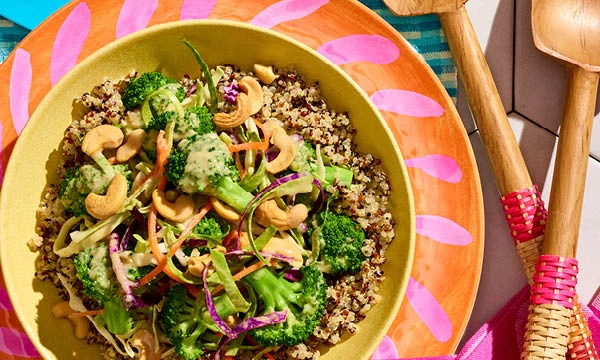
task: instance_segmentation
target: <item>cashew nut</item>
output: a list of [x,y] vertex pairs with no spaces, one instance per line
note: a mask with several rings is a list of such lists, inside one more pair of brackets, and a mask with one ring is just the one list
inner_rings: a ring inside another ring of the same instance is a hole
[[203,272],[205,268],[211,261],[210,253],[197,256],[190,256],[187,266],[187,272],[193,275],[198,277],[202,277]]
[[[261,250],[261,251],[274,254],[282,255],[294,259],[291,266],[298,267],[303,265],[302,248],[289,236],[284,238],[273,236]],[[245,249],[250,247],[249,238],[247,232],[240,232],[240,248]]]
[[269,65],[255,64],[254,64],[254,71],[255,75],[259,78],[259,80],[265,84],[270,84],[278,77],[274,74],[273,67]]
[[251,109],[251,115],[257,113],[262,107],[264,103],[263,96],[263,92],[262,87],[256,79],[250,76],[245,76],[240,80],[238,84],[241,90],[248,95],[249,100]]
[[308,208],[303,204],[299,204],[292,207],[285,211],[279,208],[275,200],[268,200],[261,203],[257,208],[255,212],[256,219],[259,224],[266,227],[271,224],[279,230],[287,230],[296,228],[308,217]]
[[82,142],[82,151],[91,157],[93,157],[104,149],[113,149],[119,147],[123,141],[123,133],[118,127],[104,124],[91,129],[85,136]]
[[116,213],[126,199],[128,188],[127,179],[121,174],[116,174],[111,181],[106,191],[106,195],[101,195],[93,193],[88,194],[85,200],[85,205],[86,209],[90,215],[97,219],[104,219]]
[[266,169],[269,173],[274,174],[278,173],[288,168],[293,161],[296,155],[296,145],[294,140],[281,127],[277,126],[272,129],[271,142],[279,149],[279,153],[276,158],[266,164]]
[[247,232],[240,232],[239,235],[239,243],[240,249],[244,249],[249,247],[250,246],[249,237]]
[[62,301],[55,304],[51,307],[51,311],[53,315],[57,318],[67,318],[71,322],[74,329],[74,334],[77,339],[85,339],[90,331],[90,322],[87,318],[83,316],[75,317],[70,315],[77,313],[69,305],[69,301]]
[[249,99],[247,94],[242,92],[237,95],[236,101],[236,109],[229,113],[218,113],[213,116],[213,120],[214,124],[218,127],[225,128],[232,128],[236,127],[240,125],[250,117],[251,113],[251,107]]
[[116,158],[117,162],[123,162],[127,161],[137,155],[141,151],[142,147],[143,140],[146,134],[143,129],[135,129],[128,137],[126,143],[122,145],[117,149]]
[[302,266],[303,262],[302,249],[294,239],[289,236],[284,238],[278,237],[272,237],[267,244],[263,247],[262,251],[268,253],[278,254],[294,259],[291,263],[292,266],[298,268]]
[[194,201],[190,196],[182,194],[174,202],[170,202],[167,198],[165,192],[158,190],[154,190],[152,194],[153,203],[158,213],[167,219],[179,223],[183,222],[193,215],[195,207]]
[[133,337],[132,345],[137,348],[140,360],[160,360],[162,353],[159,347],[156,346],[156,342],[151,332],[143,328],[138,330]]
[[241,215],[238,213],[231,207],[223,203],[217,199],[211,196],[210,200],[212,207],[215,211],[219,215],[224,219],[230,222],[238,221],[241,219]]

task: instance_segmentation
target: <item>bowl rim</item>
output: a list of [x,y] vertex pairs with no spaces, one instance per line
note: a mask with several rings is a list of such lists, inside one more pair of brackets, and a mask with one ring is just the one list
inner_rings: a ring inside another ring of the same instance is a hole
[[[404,178],[406,195],[408,219],[408,228],[403,230],[408,234],[409,242],[405,247],[408,252],[406,259],[406,270],[399,279],[395,274],[394,280],[402,282],[401,292],[395,301],[391,312],[395,315],[401,307],[402,300],[405,296],[413,264],[416,240],[415,202],[408,171],[404,163],[404,156],[387,123],[379,111],[366,93],[349,74],[314,49],[288,35],[252,24],[232,20],[220,19],[191,19],[157,24],[119,38],[94,51],[74,66],[58,81],[54,84],[32,112],[21,133],[16,140],[5,170],[2,184],[11,182],[16,164],[15,158],[26,153],[23,139],[33,135],[30,123],[41,121],[40,108],[46,107],[51,100],[52,94],[60,90],[72,77],[77,76],[78,69],[86,67],[88,63],[94,62],[96,57],[100,57],[129,42],[136,38],[150,36],[154,33],[158,33],[180,27],[195,26],[227,26],[255,31],[288,42],[306,52],[310,53],[326,64],[341,76],[364,98],[372,113],[377,117],[393,148],[401,163],[399,173]],[[3,274],[8,274],[7,262],[3,260],[8,256],[8,252],[5,228],[10,225],[5,223],[2,214],[8,211],[9,197],[6,191],[0,191],[0,269]],[[27,319],[18,305],[14,307],[14,311],[25,332],[36,349],[45,348],[37,335],[29,325]],[[384,319],[379,319],[382,326],[378,328],[376,337],[378,341],[370,344],[364,353],[372,354],[375,350],[393,322],[395,316],[389,316]],[[7,293],[12,304],[18,303],[18,289],[11,276],[4,276]]]

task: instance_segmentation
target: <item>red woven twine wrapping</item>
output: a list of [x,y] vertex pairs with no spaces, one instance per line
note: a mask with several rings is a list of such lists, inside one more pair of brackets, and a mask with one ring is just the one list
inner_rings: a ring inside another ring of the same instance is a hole
[[533,283],[531,290],[530,304],[554,304],[562,306],[569,309],[573,309],[578,270],[578,263],[576,259],[569,258],[550,255],[540,255],[536,267],[536,272],[533,277]]
[[566,359],[571,360],[597,360],[599,359],[592,336],[592,333],[585,318],[581,305],[578,300],[577,295],[574,299],[574,307],[570,322],[570,328],[568,348]]
[[520,243],[532,240],[544,234],[547,213],[541,195],[536,185],[531,187],[504,195],[500,198],[510,230],[516,246]]

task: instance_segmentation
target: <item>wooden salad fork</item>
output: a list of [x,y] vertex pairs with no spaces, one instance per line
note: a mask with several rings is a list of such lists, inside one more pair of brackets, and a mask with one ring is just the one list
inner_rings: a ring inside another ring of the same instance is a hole
[[[524,160],[504,109],[493,78],[465,7],[466,0],[383,0],[389,9],[398,16],[410,16],[436,13],[438,17],[450,47],[460,80],[463,85],[469,105],[476,123],[501,196],[501,200],[512,235],[528,281],[532,284],[535,268],[544,238],[546,211],[537,187],[532,182]],[[582,349],[580,333],[590,334],[588,326],[581,309],[576,300],[576,305],[570,320],[572,329],[580,329],[569,337],[569,352],[573,354]]]

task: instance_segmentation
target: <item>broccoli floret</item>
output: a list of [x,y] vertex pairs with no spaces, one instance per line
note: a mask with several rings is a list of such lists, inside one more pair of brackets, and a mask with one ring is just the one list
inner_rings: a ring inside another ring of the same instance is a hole
[[173,148],[170,153],[167,162],[165,166],[165,175],[167,180],[175,184],[178,184],[184,173],[187,159],[188,156],[182,151],[176,148]]
[[176,119],[174,130],[174,140],[177,141],[193,136],[195,134],[201,135],[215,132],[215,126],[212,120],[213,116],[206,107],[200,106],[192,106],[185,108],[185,114],[183,119]]
[[134,320],[131,313],[125,309],[117,280],[112,268],[112,264],[110,260],[108,247],[105,241],[86,249],[76,255],[73,261],[77,277],[82,283],[85,294],[95,300],[104,307],[104,312],[102,315],[110,332],[116,334],[124,334],[128,332],[133,328]]
[[188,194],[201,193],[215,197],[231,206],[241,214],[253,198],[252,194],[243,189],[238,183],[239,179],[239,172],[235,165],[235,161],[226,144],[221,141],[216,133],[212,132],[207,134],[195,135],[179,142],[177,149],[172,151],[165,167],[167,179],[175,184],[179,189]]
[[[176,352],[186,360],[193,360],[197,359],[203,355],[207,342],[206,338],[215,333],[220,333],[219,329],[212,319],[205,303],[205,296],[199,296],[195,298],[190,295],[184,286],[180,285],[176,285],[168,292],[160,317],[160,322],[165,334],[174,346]],[[222,294],[213,298],[216,310],[221,318],[225,318],[235,313],[235,308],[230,299],[226,294]]]
[[[96,165],[87,164],[82,166],[78,166],[68,169],[65,174],[59,185],[59,199],[67,211],[76,216],[87,214],[85,206],[85,198],[89,193],[104,194],[113,177],[101,169]],[[111,166],[115,173],[120,173],[130,180],[131,176],[131,172],[127,165],[121,164]]]
[[290,282],[280,275],[275,273],[266,266],[246,276],[243,280],[252,287],[256,293],[259,300],[259,313],[264,315],[277,311],[286,311],[286,318],[284,322],[270,325],[251,330],[250,334],[256,342],[266,346],[287,345],[293,346],[307,340],[319,323],[324,313],[326,304],[326,293],[327,285],[324,277],[320,270],[313,266],[306,266],[300,269],[303,278],[297,282]]
[[169,110],[153,116],[147,125],[145,126],[146,130],[165,130],[167,126],[167,123],[172,121],[174,123],[173,132],[173,140],[177,142],[181,140],[192,136],[196,134],[200,135],[215,132],[215,126],[212,120],[213,115],[209,113],[207,108],[203,107],[192,106],[185,108],[183,118],[179,117],[175,111]]
[[152,118],[145,128],[148,130],[163,130],[166,128],[167,122],[175,120],[178,117],[174,111],[167,111],[160,114],[153,116]]
[[146,266],[137,267],[135,266],[131,266],[128,268],[127,275],[128,279],[134,281],[140,280],[142,278],[154,269],[154,266],[148,265]]
[[138,106],[143,102],[146,97],[156,90],[169,84],[173,84],[179,86],[175,88],[175,94],[180,101],[183,101],[185,97],[185,91],[182,86],[179,85],[176,80],[168,77],[159,72],[148,72],[143,74],[138,78],[132,79],[125,90],[122,97],[123,105],[129,110]]
[[361,250],[365,242],[365,234],[360,224],[348,216],[325,210],[316,215],[317,224],[312,236],[316,236],[319,252],[318,261],[314,264],[319,267],[323,272],[332,274],[347,273],[354,273],[360,270],[361,265],[366,259]]
[[296,150],[295,157],[289,168],[296,172],[304,172],[315,173],[317,165],[316,162],[316,152],[314,147],[311,143],[304,141],[296,141]]
[[200,220],[200,221],[194,228],[193,233],[198,235],[204,238],[210,239],[219,240],[223,238],[228,234],[230,230],[230,226],[228,222],[221,217],[210,212]]

